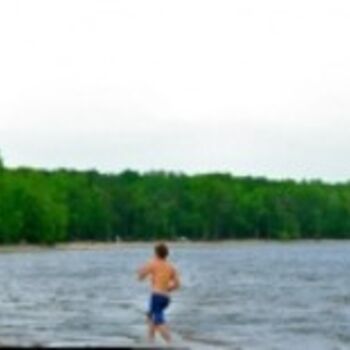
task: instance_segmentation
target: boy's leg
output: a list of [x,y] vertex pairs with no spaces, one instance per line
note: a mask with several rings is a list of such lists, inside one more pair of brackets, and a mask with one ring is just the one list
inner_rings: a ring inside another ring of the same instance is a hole
[[157,325],[155,329],[159,332],[163,339],[169,344],[171,341],[171,337],[169,327],[165,324],[159,324],[161,325]]
[[152,319],[150,315],[148,315],[146,316],[148,327],[148,338],[149,342],[153,343],[155,339],[155,330],[156,332],[155,326]]
[[171,341],[171,337],[169,328],[165,323],[164,314],[164,310],[168,304],[169,303],[165,304],[164,303],[163,307],[154,314],[154,318],[155,330],[158,331],[162,338],[169,344]]
[[153,343],[155,339],[155,324],[154,322],[155,314],[157,307],[156,298],[154,294],[151,294],[150,298],[149,311],[146,316],[147,316],[148,332],[148,338],[151,343]]

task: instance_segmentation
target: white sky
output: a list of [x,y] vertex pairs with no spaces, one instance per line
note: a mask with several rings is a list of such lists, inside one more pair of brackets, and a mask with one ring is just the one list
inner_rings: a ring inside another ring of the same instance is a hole
[[48,168],[65,167],[118,172],[128,167],[142,171],[158,169],[194,172],[228,171],[238,175],[260,175],[276,178],[321,178],[329,181],[350,180],[350,44],[350,3],[346,1],[299,0],[183,1],[117,1],[89,0],[29,1],[1,0],[0,5],[0,147],[7,166],[25,165]]

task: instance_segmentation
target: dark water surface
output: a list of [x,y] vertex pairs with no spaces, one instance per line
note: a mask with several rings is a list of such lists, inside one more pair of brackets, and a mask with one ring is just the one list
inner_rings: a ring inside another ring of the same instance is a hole
[[[174,295],[167,317],[174,331],[177,344],[188,344],[194,349],[297,349],[322,350],[350,349],[350,242],[330,242],[266,243],[184,244],[173,246],[172,258],[180,270],[183,282],[183,289]],[[111,249],[82,251],[52,250],[33,252],[0,254],[0,343],[25,345],[40,344],[45,346],[68,345],[129,345],[145,343],[144,311],[147,305],[148,284],[136,282],[135,270],[152,252],[152,245],[117,245]]]

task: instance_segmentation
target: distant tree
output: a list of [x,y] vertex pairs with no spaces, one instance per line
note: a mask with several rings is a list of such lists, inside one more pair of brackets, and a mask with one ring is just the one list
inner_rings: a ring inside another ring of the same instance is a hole
[[[55,171],[35,170],[28,168],[2,170],[0,176],[0,243],[17,243],[23,241],[42,244],[51,244],[62,241],[89,240],[111,241],[117,236],[124,240],[176,239],[182,237],[195,240],[248,239],[276,239],[281,240],[303,238],[350,238],[350,182],[332,185],[317,181],[274,181],[263,178],[241,177],[218,173],[194,175],[190,176],[186,175],[160,171],[155,171],[142,174],[130,169],[118,174],[101,174],[95,170],[81,171],[60,169]],[[1,159],[0,168],[5,169]]]
[[0,171],[4,169],[5,165],[4,167],[4,163],[1,151],[0,152]]

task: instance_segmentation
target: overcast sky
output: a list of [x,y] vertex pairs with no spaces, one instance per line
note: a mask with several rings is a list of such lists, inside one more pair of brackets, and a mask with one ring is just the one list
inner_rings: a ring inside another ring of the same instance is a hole
[[319,178],[329,181],[342,181],[350,179],[350,1],[294,0],[186,1],[105,1],[101,0],[35,1],[1,0],[0,6],[0,149],[8,166],[26,165],[49,168],[64,167],[118,172],[128,167],[142,171],[160,169],[192,173],[217,171],[243,175],[260,175],[275,178]]

